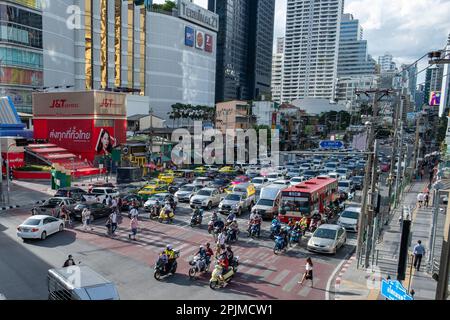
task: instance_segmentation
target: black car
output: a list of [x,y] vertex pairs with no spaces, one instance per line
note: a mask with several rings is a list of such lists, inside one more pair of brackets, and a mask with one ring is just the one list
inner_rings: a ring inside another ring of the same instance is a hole
[[137,206],[140,207],[143,205],[143,202],[140,196],[136,194],[130,194],[122,197],[121,196],[122,202],[122,204],[120,208],[121,211],[126,211],[130,210],[130,206],[134,200],[136,204],[137,202]]
[[355,190],[362,190],[363,186],[363,181],[364,177],[362,176],[352,176],[350,180],[352,181],[354,186]]
[[101,203],[94,202],[92,203],[81,203],[68,207],[68,209],[70,213],[75,220],[81,220],[82,216],[82,212],[87,206],[91,212],[91,220],[94,219],[94,220],[98,218],[105,217],[109,216],[113,211],[113,209],[108,207],[105,205]]
[[88,192],[76,187],[65,187],[67,188],[62,188],[58,189],[54,196],[57,197],[66,197],[71,198],[78,201],[82,200],[83,197],[82,196]]

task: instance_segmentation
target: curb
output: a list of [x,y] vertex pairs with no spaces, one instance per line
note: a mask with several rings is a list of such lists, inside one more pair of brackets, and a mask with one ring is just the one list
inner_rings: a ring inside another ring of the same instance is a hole
[[41,204],[48,200],[40,200],[33,203],[21,205],[8,206],[4,206],[0,207],[0,212],[3,211],[9,210],[17,208],[24,207],[32,205]]
[[339,272],[335,280],[335,301],[336,299],[337,301],[336,296],[337,290],[340,286],[342,280],[342,276],[347,272],[347,270],[354,261],[356,261],[356,253],[353,253],[351,257],[348,259],[346,261]]

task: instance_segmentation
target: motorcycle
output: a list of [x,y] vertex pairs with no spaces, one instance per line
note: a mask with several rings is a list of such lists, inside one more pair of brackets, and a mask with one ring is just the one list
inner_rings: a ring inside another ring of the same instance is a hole
[[208,224],[208,233],[211,234],[214,228],[214,224],[218,219],[217,215],[213,215],[210,220]]
[[281,230],[281,224],[277,223],[272,223],[270,230],[271,231],[270,238],[273,239],[278,235],[279,235],[279,234]]
[[207,263],[205,259],[197,255],[189,263],[191,266],[188,273],[191,280],[195,278],[196,274],[201,272],[206,273],[210,270],[209,269],[210,265]]
[[158,221],[161,223],[173,223],[173,219],[175,215],[174,215],[173,211],[169,210],[167,210],[164,208],[162,208],[159,216]]
[[203,210],[199,209],[196,209],[194,212],[190,222],[190,226],[193,227],[197,225],[201,225],[203,217]]
[[257,224],[254,224],[250,225],[248,232],[248,236],[251,237],[259,237],[258,232],[260,227],[261,226]]
[[293,229],[292,231],[291,229],[289,240],[291,244],[296,243],[298,243],[299,244],[301,240],[301,232],[299,230],[295,229]]
[[160,215],[161,207],[159,204],[154,204],[150,209],[149,214],[149,218],[153,220],[158,219]]
[[230,243],[238,241],[238,236],[239,230],[235,230],[230,228],[228,229],[227,230],[227,234],[226,238],[225,243],[230,244]]
[[321,220],[317,219],[313,219],[313,221],[312,219],[309,227],[309,231],[312,233],[320,226],[321,222]]
[[176,273],[177,267],[177,260],[176,260],[179,256],[181,251],[177,250],[179,251],[175,251],[175,259],[171,266],[170,270],[165,271],[165,265],[160,256],[154,266],[154,278],[158,281],[159,281],[163,278],[167,277]]
[[276,236],[275,237],[275,243],[274,248],[273,250],[274,254],[278,254],[282,252],[282,251],[286,251],[286,245],[283,237],[279,235],[278,235]]
[[230,282],[234,275],[237,273],[238,269],[239,261],[239,257],[235,257],[228,270],[223,276],[223,280],[220,279],[220,274],[221,276],[223,268],[220,264],[216,264],[211,276],[210,283],[210,288],[214,290],[223,287]]

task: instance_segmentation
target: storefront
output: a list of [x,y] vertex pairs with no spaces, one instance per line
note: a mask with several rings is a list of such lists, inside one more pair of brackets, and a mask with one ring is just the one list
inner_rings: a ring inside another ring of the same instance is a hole
[[34,138],[46,140],[77,155],[91,162],[98,163],[98,159],[111,155],[113,149],[126,141],[127,120],[126,115],[126,94],[100,91],[86,91],[78,92],[33,93]]

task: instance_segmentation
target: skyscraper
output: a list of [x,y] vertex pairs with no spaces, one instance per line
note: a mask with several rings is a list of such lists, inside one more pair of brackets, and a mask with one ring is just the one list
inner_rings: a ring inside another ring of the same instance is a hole
[[394,61],[393,63],[393,56],[389,53],[385,53],[385,55],[379,57],[378,59],[378,63],[380,66],[380,70],[381,72],[386,71],[391,71],[396,69],[396,65]]
[[340,25],[343,8],[343,0],[287,0],[287,12],[283,83],[283,100],[288,101],[307,97],[332,99],[335,95],[340,29]]
[[368,55],[367,48],[367,41],[363,39],[363,30],[359,23],[359,20],[355,19],[352,14],[343,14],[340,29],[339,51],[338,62],[338,77],[367,75],[370,74],[375,74],[376,68],[376,62]]
[[272,101],[274,101],[281,104],[283,102],[282,99],[282,93],[283,59],[284,56],[283,53],[277,53],[273,55],[272,66],[272,78],[271,82],[272,90]]
[[40,88],[43,84],[43,51],[42,30],[43,26],[41,1],[17,1],[8,1],[0,3],[0,19],[1,25],[0,40],[0,95],[10,97],[15,105],[18,112],[32,113],[32,96],[33,88]]
[[236,99],[241,100],[249,100],[256,99],[263,95],[269,95],[271,90],[271,80],[273,33],[275,5],[274,0],[208,0],[208,9],[219,15],[219,27],[217,48],[216,91],[216,102]]

